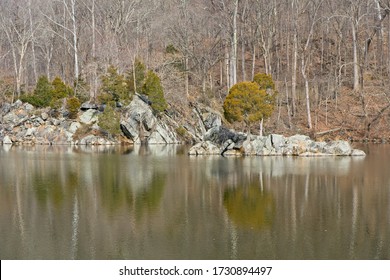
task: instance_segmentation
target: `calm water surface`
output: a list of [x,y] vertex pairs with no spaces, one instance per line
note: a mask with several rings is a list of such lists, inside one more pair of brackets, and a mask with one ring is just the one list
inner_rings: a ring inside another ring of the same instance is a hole
[[342,158],[338,157],[320,158],[270,157],[223,158],[219,157],[187,157],[185,147],[173,146],[157,146],[126,148],[16,147],[0,147],[0,259],[390,259],[390,251],[390,145],[371,145],[360,147],[369,154],[364,158]]

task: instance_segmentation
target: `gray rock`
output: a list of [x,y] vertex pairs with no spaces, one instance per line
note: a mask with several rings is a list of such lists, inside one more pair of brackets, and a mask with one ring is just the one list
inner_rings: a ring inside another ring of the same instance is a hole
[[3,144],[6,145],[12,145],[13,143],[11,139],[7,134],[3,139]]
[[283,135],[273,134],[270,135],[270,136],[273,148],[274,148],[276,153],[282,153],[282,148],[284,147],[285,143],[285,139]]
[[10,103],[5,103],[3,104],[2,104],[0,112],[0,115],[3,116],[10,112],[10,111],[12,107]]
[[150,106],[146,103],[137,95],[135,95],[131,103],[127,106],[123,108],[124,112],[120,122],[121,128],[126,137],[130,139],[135,143],[164,144],[171,144],[180,142],[173,125],[169,125],[171,121],[168,116],[162,115],[156,118]]
[[12,109],[16,109],[21,107],[23,104],[23,102],[22,101],[18,99],[17,101],[12,104]]
[[312,141],[309,136],[303,135],[296,134],[298,135],[291,136],[286,139],[287,142],[292,143],[300,143],[310,141]]
[[82,111],[86,111],[91,109],[96,110],[100,109],[99,108],[99,106],[95,104],[89,102],[85,102],[81,104],[80,108]]
[[223,154],[229,150],[233,150],[235,146],[235,143],[230,139],[228,139],[222,146],[222,154]]
[[26,111],[30,111],[34,110],[34,106],[28,103],[25,104],[25,109]]
[[247,155],[261,155],[263,154],[263,150],[265,146],[265,144],[267,137],[263,137],[259,136],[249,141],[244,141],[242,146],[244,154]]
[[204,135],[203,140],[205,141],[209,141],[219,146],[223,145],[229,139],[236,143],[242,142],[246,140],[247,136],[246,134],[238,133],[237,133],[226,128],[222,126],[217,126],[208,130],[206,134]]
[[364,151],[357,149],[353,149],[351,155],[352,156],[366,156],[366,153]]
[[98,121],[98,116],[99,112],[97,110],[93,109],[90,109],[81,114],[81,116],[79,118],[80,122],[86,124],[91,124]]
[[45,121],[49,118],[49,116],[47,112],[42,112],[41,114],[41,118],[44,122]]
[[25,133],[24,137],[29,137],[33,136],[34,132],[35,132],[35,128],[28,128]]
[[202,142],[197,144],[190,149],[188,154],[191,155],[220,155],[221,153],[220,149],[210,141],[204,141]]
[[218,113],[214,112],[208,112],[208,113],[202,115],[204,125],[206,129],[207,130],[208,130],[214,127],[218,127],[222,125],[222,119],[220,115]]
[[50,121],[51,124],[55,126],[59,126],[61,122],[59,122],[61,121],[55,118],[51,118]]
[[70,126],[69,127],[68,131],[73,134],[77,131],[77,129],[81,127],[81,124],[78,122],[72,122]]
[[16,113],[12,111],[10,112],[4,116],[3,115],[2,123],[6,125],[16,125],[18,123],[19,119],[19,118],[16,114]]
[[326,144],[323,149],[323,152],[327,154],[331,154],[335,155],[346,156],[351,155],[352,151],[350,144],[346,141],[340,141],[333,141]]

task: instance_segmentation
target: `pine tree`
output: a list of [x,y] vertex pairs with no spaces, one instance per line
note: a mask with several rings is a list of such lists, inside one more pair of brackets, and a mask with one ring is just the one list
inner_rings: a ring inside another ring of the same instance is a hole
[[151,102],[151,106],[154,111],[158,113],[162,112],[167,109],[167,105],[166,101],[164,97],[163,87],[162,87],[160,79],[157,74],[152,71],[148,71],[147,77],[146,78],[145,83],[142,88],[142,93],[148,96],[148,97]]
[[146,70],[146,66],[138,59],[136,59],[134,63],[133,68],[131,71],[129,71],[127,79],[128,89],[131,93],[140,92],[142,91],[142,88],[145,81]]

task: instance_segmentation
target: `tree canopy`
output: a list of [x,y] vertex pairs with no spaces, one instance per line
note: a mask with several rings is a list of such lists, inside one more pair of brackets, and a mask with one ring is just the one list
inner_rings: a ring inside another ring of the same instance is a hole
[[[274,108],[275,98],[274,92],[267,93],[267,89],[274,89],[274,85],[271,77],[272,84],[270,83],[269,76],[258,76],[258,82],[241,82],[234,85],[230,90],[224,102],[223,107],[226,119],[230,122],[244,122],[249,128],[252,123],[266,119],[272,114]],[[261,79],[265,77],[266,79]]]

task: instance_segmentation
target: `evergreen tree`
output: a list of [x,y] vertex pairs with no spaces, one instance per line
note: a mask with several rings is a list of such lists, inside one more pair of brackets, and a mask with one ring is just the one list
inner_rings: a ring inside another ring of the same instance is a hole
[[34,94],[24,96],[20,99],[24,102],[27,102],[36,107],[48,107],[50,104],[52,99],[53,89],[52,84],[51,84],[46,76],[42,76],[39,78],[33,93]]
[[230,122],[244,122],[250,131],[250,125],[255,122],[261,121],[267,118],[272,114],[274,107],[274,98],[268,94],[265,89],[260,89],[258,84],[254,82],[242,82],[236,84],[230,89],[229,93],[224,102],[223,107],[226,119]]
[[132,70],[128,72],[127,82],[129,91],[132,93],[139,92],[143,91],[142,90],[143,85],[145,81],[146,70],[146,66],[138,59],[136,59],[134,63],[133,68]]
[[162,87],[160,79],[157,74],[152,71],[148,71],[148,73],[146,77],[145,84],[143,85],[142,92],[143,94],[147,95],[152,104],[151,105],[152,109],[157,113],[162,112],[167,109],[167,105],[166,101],[164,97],[163,87]]
[[67,99],[67,104],[66,102],[67,109],[69,112],[69,118],[74,119],[77,117],[77,114],[81,105],[81,104],[78,98],[76,97],[71,97]]
[[99,115],[98,120],[98,126],[104,130],[105,131],[113,135],[119,135],[121,131],[120,128],[120,115],[111,104],[107,105],[103,113]]
[[103,103],[108,103],[114,101],[114,102],[123,101],[129,101],[131,98],[126,81],[123,75],[119,74],[117,70],[114,66],[110,66],[107,70],[106,74],[102,76],[101,80],[102,84],[100,89],[102,94],[99,99]]

